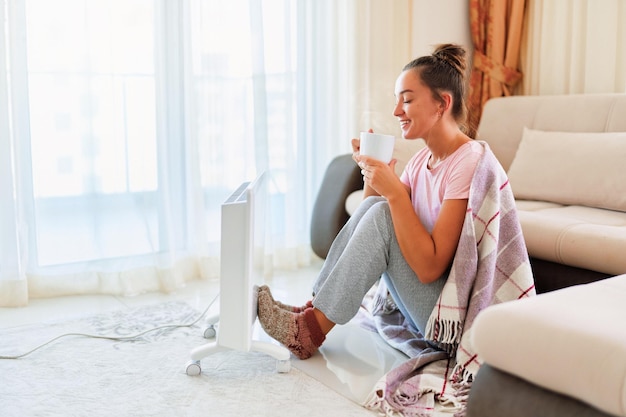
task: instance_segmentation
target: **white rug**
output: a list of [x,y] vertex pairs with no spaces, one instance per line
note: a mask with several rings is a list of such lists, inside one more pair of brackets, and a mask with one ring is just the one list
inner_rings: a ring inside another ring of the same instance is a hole
[[[189,328],[167,329],[149,333],[137,340],[123,342],[79,337],[64,338],[19,360],[0,360],[0,415],[4,417],[39,416],[321,416],[331,415],[352,416],[370,416],[375,415],[294,367],[286,374],[276,373],[276,361],[269,356],[253,352],[221,352],[202,360],[202,374],[196,377],[186,376],[185,368],[191,349],[205,343],[199,325]],[[199,313],[183,302],[172,302],[94,316],[72,321],[19,327],[2,331],[0,335],[0,355],[15,355],[23,353],[61,334],[78,332],[107,335],[129,336],[157,326],[193,322]]]

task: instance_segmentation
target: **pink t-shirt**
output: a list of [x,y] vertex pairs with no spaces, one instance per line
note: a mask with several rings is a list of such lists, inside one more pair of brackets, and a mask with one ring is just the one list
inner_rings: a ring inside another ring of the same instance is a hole
[[484,152],[483,144],[472,139],[460,147],[432,170],[427,167],[428,161],[431,155],[430,150],[426,147],[417,152],[407,164],[401,176],[401,181],[410,188],[413,207],[425,228],[431,232],[438,217],[443,201],[447,199],[469,199],[469,192],[473,174],[479,160]]

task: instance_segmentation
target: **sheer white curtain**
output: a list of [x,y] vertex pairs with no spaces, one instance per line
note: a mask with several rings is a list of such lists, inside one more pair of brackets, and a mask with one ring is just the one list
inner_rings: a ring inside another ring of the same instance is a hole
[[522,55],[522,64],[524,76],[522,92],[527,95],[626,92],[626,29],[624,25],[626,21],[626,2],[622,0],[555,0],[549,1],[529,0],[526,19],[527,23],[525,44]]
[[410,1],[373,1],[215,0],[57,0],[0,0],[2,28],[0,43],[0,306],[26,305],[29,298],[91,293],[127,295],[148,291],[170,291],[193,279],[219,276],[220,205],[239,184],[266,170],[270,176],[271,212],[266,257],[274,268],[296,268],[310,262],[309,229],[310,211],[326,165],[333,156],[350,150],[349,139],[368,127],[388,131],[392,130],[393,80],[408,58]]
[[301,68],[304,82],[297,102],[305,112],[305,123],[300,123],[298,135],[303,146],[299,161],[307,161],[308,169],[307,175],[308,187],[317,191],[327,164],[338,154],[351,152],[350,139],[358,136],[359,132],[371,128],[378,132],[392,134],[400,137],[399,125],[392,113],[395,104],[394,91],[395,81],[403,66],[412,59],[411,24],[413,0],[318,0],[312,1],[300,0],[304,13],[302,22],[303,36],[300,43],[304,64]]

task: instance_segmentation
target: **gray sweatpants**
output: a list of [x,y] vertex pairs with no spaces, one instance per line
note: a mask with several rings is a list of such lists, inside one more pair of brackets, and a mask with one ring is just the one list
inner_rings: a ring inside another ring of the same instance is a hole
[[411,320],[414,326],[424,334],[427,321],[441,292],[447,275],[430,284],[422,284],[406,262],[399,248],[392,222],[391,215],[387,201],[381,197],[369,197],[363,201],[337,236],[330,249],[327,258],[313,287],[315,297],[313,301],[314,306],[325,314],[334,323],[345,324],[356,315],[365,295],[380,277],[384,279],[394,300],[405,317]]

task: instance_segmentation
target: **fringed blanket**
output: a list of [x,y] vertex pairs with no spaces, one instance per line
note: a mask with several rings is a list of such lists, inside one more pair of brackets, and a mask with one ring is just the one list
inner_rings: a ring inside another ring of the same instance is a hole
[[460,239],[448,278],[427,325],[426,335],[422,335],[408,323],[397,309],[389,308],[390,301],[382,280],[372,303],[370,316],[380,335],[391,345],[407,354],[410,359],[381,378],[364,405],[388,416],[411,416],[464,415],[465,405],[470,386],[480,364],[471,342],[472,323],[480,311],[490,305],[535,295],[534,282],[525,244],[515,208],[515,202],[507,176],[486,143],[482,142],[486,150],[477,166],[471,185],[467,211]]

